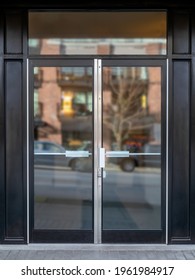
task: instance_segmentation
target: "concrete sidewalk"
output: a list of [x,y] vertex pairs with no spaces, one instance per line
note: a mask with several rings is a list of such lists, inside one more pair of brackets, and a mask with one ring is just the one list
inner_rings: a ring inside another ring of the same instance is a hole
[[0,245],[0,259],[3,260],[195,260],[195,245],[128,245],[113,245],[101,244],[102,245],[91,244],[35,244],[37,245],[32,244],[28,245]]

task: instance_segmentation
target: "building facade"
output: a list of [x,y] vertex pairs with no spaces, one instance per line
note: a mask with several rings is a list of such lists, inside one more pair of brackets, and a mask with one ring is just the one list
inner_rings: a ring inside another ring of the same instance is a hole
[[106,243],[195,244],[195,177],[193,173],[195,165],[195,112],[194,107],[195,77],[195,35],[194,4],[189,3],[178,4],[174,1],[161,1],[157,4],[153,1],[128,2],[124,1],[111,5],[99,2],[71,3],[56,1],[50,4],[43,2],[7,1],[1,4],[0,31],[0,173],[0,240],[2,244],[52,243]]

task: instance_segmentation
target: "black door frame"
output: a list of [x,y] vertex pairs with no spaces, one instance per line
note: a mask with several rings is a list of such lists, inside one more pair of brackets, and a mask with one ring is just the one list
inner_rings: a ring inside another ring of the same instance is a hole
[[[160,59],[150,59],[146,58],[140,59],[123,57],[109,58],[102,57],[102,66],[156,66],[161,67],[161,83],[162,87],[161,102],[161,127],[162,149],[161,163],[162,161],[161,189],[162,193],[161,198],[161,216],[162,230],[101,230],[101,237],[100,239],[102,243],[165,243],[167,234],[166,223],[167,210],[166,193],[167,186],[166,185],[166,172],[167,168],[166,163],[166,153],[167,115],[166,110],[167,110],[166,81],[166,58]],[[35,230],[33,227],[34,199],[33,184],[34,186],[33,170],[34,166],[33,159],[33,150],[34,152],[33,143],[34,136],[33,127],[33,91],[34,87],[33,68],[35,66],[65,66],[65,62],[67,66],[90,66],[94,67],[94,58],[90,57],[80,59],[70,58],[50,58],[31,59],[29,61],[29,128],[29,155],[30,153],[29,178],[29,193],[30,201],[29,199],[30,215],[29,220],[30,224],[29,229],[29,241],[32,243],[79,243],[100,243],[94,240],[94,221],[92,230]],[[93,197],[93,204],[95,199]]]
[[113,59],[102,59],[102,67],[107,66],[130,66],[161,67],[161,230],[102,230],[102,243],[165,243],[167,238],[167,227],[166,220],[168,216],[167,211],[167,207],[166,194],[168,186],[166,182],[167,170],[168,167],[166,163],[167,143],[167,137],[166,139],[167,132],[167,100],[166,77],[166,70],[167,64],[166,59],[149,59],[145,58],[141,59],[139,58],[129,59],[120,59],[117,58]]
[[[29,145],[30,163],[29,167],[30,171],[29,182],[29,197],[30,195],[29,202],[30,210],[29,223],[30,223],[29,228],[29,241],[32,243],[93,243],[94,239],[94,235],[93,224],[92,225],[92,230],[42,230],[34,229],[34,178],[33,174],[34,164],[33,156],[34,150],[34,119],[33,110],[34,112],[33,103],[34,78],[33,75],[33,67],[39,66],[40,67],[52,67],[65,66],[65,60],[68,67],[91,66],[93,69],[93,60],[76,60],[68,59],[64,60],[60,59],[46,59],[37,59],[33,60],[33,59],[29,61],[29,105],[30,103],[29,110]],[[92,203],[93,201],[93,194],[92,196]]]

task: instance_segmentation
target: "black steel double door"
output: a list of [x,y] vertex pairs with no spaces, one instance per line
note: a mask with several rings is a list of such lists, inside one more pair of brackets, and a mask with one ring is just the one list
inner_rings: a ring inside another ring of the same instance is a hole
[[29,98],[30,110],[30,139],[29,143],[30,163],[30,242],[73,243],[164,243],[166,233],[165,224],[165,191],[166,119],[165,64],[163,60],[93,59],[69,59],[65,60],[51,59],[31,60],[29,64],[30,90]]

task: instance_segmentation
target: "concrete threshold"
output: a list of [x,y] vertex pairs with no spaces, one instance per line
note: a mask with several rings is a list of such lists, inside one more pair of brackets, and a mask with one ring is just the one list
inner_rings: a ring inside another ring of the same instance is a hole
[[0,250],[33,250],[31,251],[42,250],[62,250],[85,251],[89,250],[90,251],[170,251],[195,251],[195,245],[188,244],[186,245],[178,245],[180,244],[174,245],[169,245],[161,244],[157,245],[145,244],[116,244],[118,245],[112,244],[30,244],[14,245],[2,244],[4,245],[0,245]]

